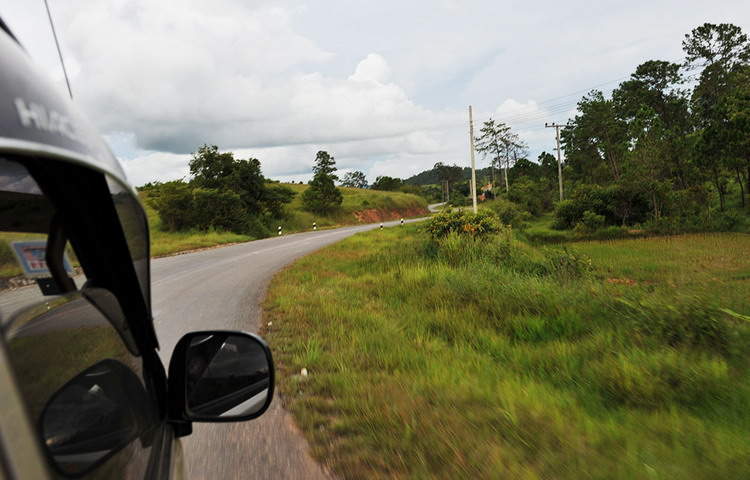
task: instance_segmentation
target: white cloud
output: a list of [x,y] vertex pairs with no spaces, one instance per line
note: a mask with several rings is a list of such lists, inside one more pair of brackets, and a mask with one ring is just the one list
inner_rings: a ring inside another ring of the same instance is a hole
[[391,73],[390,67],[386,61],[381,55],[374,53],[370,53],[367,57],[358,63],[354,73],[349,79],[357,81],[370,81],[380,83],[385,83],[389,80]]
[[[529,143],[532,157],[554,146],[554,131],[544,128],[544,121],[564,122],[572,113],[580,94],[544,101],[627,75],[637,64],[652,58],[679,59],[681,36],[703,21],[731,21],[749,30],[750,5],[740,0],[708,3],[695,0],[654,2],[639,0],[617,5],[573,0],[573,4],[538,4],[443,0],[439,2],[362,2],[355,5],[347,0],[329,0],[308,5],[304,0],[190,0],[180,1],[114,0],[95,2],[72,0],[51,5],[77,102],[112,143],[134,183],[179,178],[187,172],[188,153],[204,142],[260,159],[267,177],[305,179],[317,149],[329,150],[341,168],[364,170],[372,180],[377,175],[407,176],[440,161],[468,165],[466,104],[474,104],[477,125],[491,116],[508,122]],[[3,7],[3,15],[35,60],[65,89],[44,8],[38,2],[15,2]]]

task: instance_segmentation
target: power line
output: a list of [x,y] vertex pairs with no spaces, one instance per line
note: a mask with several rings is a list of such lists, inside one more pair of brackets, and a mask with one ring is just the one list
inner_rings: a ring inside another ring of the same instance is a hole
[[49,20],[55,43],[61,64],[65,79],[70,98],[73,99],[72,91],[70,83],[67,72],[65,66],[58,39],[54,25],[53,19],[48,5],[48,1],[44,0],[45,5]]

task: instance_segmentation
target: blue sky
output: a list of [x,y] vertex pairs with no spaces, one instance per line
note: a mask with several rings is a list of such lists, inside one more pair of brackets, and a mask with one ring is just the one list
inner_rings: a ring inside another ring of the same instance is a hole
[[[703,22],[732,22],[750,32],[750,3],[743,1],[631,1],[506,2],[437,0],[433,1],[244,1],[238,0],[151,2],[144,0],[88,2],[75,0],[51,3],[77,103],[109,141],[134,184],[184,177],[190,152],[206,141],[244,157],[260,158],[265,175],[282,180],[307,180],[316,150],[331,151],[341,170],[363,169],[371,181],[378,175],[409,176],[439,162],[468,165],[467,105],[473,104],[477,123],[491,117],[508,121],[529,145],[531,157],[554,146],[553,130],[544,129],[544,121],[566,121],[582,92],[596,85],[609,92],[639,64],[649,59],[682,60],[681,37]],[[42,2],[18,2],[0,6],[0,13],[43,69],[65,88]]]

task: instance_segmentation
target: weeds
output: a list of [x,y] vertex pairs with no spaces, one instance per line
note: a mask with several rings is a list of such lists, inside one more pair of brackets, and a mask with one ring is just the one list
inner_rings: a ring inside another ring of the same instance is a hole
[[[496,478],[749,478],[750,382],[747,366],[750,355],[750,254],[750,236],[725,235],[577,243],[565,249],[536,249],[502,232],[478,237],[452,232],[436,240],[409,227],[360,234],[296,263],[274,279],[264,308],[274,325],[266,332],[279,362],[279,385],[285,402],[310,440],[315,453],[344,478],[381,477]],[[290,375],[314,364],[307,382],[293,382]]]

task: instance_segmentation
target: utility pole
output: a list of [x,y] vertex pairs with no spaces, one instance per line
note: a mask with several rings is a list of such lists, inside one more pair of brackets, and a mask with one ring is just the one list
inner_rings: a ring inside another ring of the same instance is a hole
[[560,128],[565,126],[554,122],[550,124],[545,122],[545,128],[556,128],[556,137],[558,168],[559,192],[559,196],[561,202],[563,199],[563,186],[561,166],[561,160],[560,137]]
[[474,139],[473,120],[472,107],[473,106],[469,105],[469,139],[471,166],[471,190],[473,209],[474,214],[478,213],[477,212],[477,206],[476,183],[475,160]]

